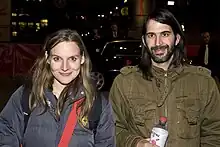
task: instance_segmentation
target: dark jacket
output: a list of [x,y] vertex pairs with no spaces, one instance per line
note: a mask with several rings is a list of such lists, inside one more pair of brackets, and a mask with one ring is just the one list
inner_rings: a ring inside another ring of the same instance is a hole
[[208,63],[206,66],[204,63],[204,59],[205,55],[206,45],[204,44],[201,45],[199,50],[198,52],[197,61],[196,59],[197,65],[205,67],[209,69],[210,70],[211,70],[213,76],[217,76],[219,79],[220,75],[220,70],[219,66],[220,62],[219,56],[220,52],[220,49],[218,44],[214,42],[210,42],[208,45],[209,50],[208,55]]
[[150,138],[151,129],[159,122],[159,116],[167,116],[167,126],[169,134],[167,145],[166,147],[220,147],[220,96],[219,91],[214,80],[210,75],[210,72],[206,69],[202,67],[189,66],[176,68],[165,71],[159,68],[153,68],[152,72],[154,76],[151,81],[144,79],[138,67],[124,67],[114,81],[109,95],[112,102],[113,109],[116,117],[116,129],[117,147],[136,147],[136,143],[140,140],[146,138]]
[[[22,110],[21,103],[22,94],[24,88],[20,87],[11,97],[3,110],[0,115],[0,146],[7,147],[18,147],[23,141],[23,147],[55,147],[58,145],[68,117],[72,107],[72,105],[64,105],[64,111],[62,112],[59,120],[57,120],[53,109],[57,100],[51,91],[46,91],[45,94],[47,99],[49,103],[49,107],[45,113],[41,114],[42,108],[38,107],[34,109],[30,115],[25,133],[23,133],[24,129],[24,114]],[[75,147],[115,147],[115,139],[114,135],[115,131],[114,122],[111,105],[107,99],[103,97],[102,100],[102,112],[100,116],[100,120],[98,125],[96,135],[92,131],[85,127],[82,127],[82,123],[77,123],[74,132],[68,146]],[[68,99],[72,101],[85,97],[84,92],[80,90],[77,95],[73,98],[71,95]]]

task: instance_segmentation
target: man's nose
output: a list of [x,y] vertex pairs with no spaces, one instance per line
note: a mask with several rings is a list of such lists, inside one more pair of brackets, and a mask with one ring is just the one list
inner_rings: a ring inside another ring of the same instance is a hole
[[158,46],[162,44],[162,41],[160,36],[156,36],[155,39],[155,45]]

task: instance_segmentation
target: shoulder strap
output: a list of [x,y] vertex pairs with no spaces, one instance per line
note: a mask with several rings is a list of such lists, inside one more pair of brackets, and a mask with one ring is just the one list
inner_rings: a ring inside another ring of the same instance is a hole
[[81,107],[78,108],[78,110],[77,110],[77,106],[82,102],[84,98],[82,99],[81,99],[75,102],[74,103],[72,107],[72,109],[68,117],[64,130],[59,143],[58,146],[59,147],[68,147],[68,145],[70,141],[76,125],[77,123],[77,113],[79,114],[81,110]]
[[94,134],[96,134],[96,130],[99,123],[101,112],[102,114],[102,94],[98,92],[97,95],[96,99],[94,101],[89,117],[89,129],[93,131]]

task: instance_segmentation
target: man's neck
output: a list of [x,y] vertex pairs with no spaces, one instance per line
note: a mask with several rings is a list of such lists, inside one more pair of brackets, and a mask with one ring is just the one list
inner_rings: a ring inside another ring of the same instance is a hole
[[152,60],[152,65],[156,67],[160,68],[166,71],[167,71],[170,65],[173,58],[173,54],[172,56],[167,62],[161,63],[157,63]]

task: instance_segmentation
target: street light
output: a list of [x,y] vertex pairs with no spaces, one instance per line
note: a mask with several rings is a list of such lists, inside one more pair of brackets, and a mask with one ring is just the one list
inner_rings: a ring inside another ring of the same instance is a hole
[[173,1],[169,1],[168,0],[167,5],[172,5],[172,6],[176,3]]
[[185,31],[185,28],[183,23],[181,26],[183,31]]

